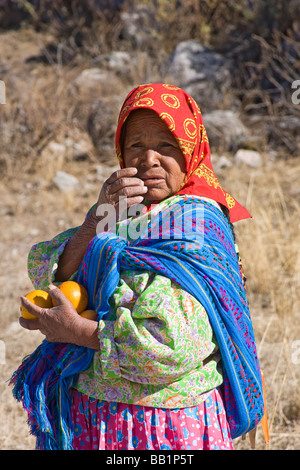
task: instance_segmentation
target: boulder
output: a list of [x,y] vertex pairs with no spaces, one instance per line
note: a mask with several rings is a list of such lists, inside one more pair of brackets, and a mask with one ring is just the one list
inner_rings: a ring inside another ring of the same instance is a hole
[[106,97],[114,95],[123,88],[122,81],[122,77],[118,77],[117,73],[111,72],[105,67],[92,67],[84,70],[69,84],[68,91],[74,104],[73,117],[79,120],[84,126],[86,119],[87,119],[91,109],[98,97]]
[[155,10],[149,6],[136,4],[134,11],[121,11],[120,17],[122,24],[121,36],[126,40],[129,40],[134,48],[138,48],[142,47],[147,48],[151,47],[152,38],[156,32],[157,35],[157,24]]
[[[67,153],[67,149],[65,145],[61,142],[55,140],[51,140],[42,150],[38,159],[35,164],[35,168],[37,172],[42,172],[44,176],[43,181],[43,185],[48,183],[52,181],[57,171],[61,170],[65,162]],[[47,169],[47,171],[44,170]]]
[[220,170],[232,167],[232,163],[230,159],[224,155],[221,155],[216,162],[214,166],[215,169]]
[[144,67],[144,63],[149,61],[148,55],[143,52],[137,51],[133,54],[127,53],[129,52],[115,50],[107,54],[102,54],[94,58],[92,63],[101,69],[102,73],[106,75],[107,82],[111,84],[113,79],[113,84],[116,85],[118,79],[118,90],[122,91],[124,86],[132,87],[132,82],[137,81],[137,71]]
[[[184,89],[196,100],[202,111],[206,112],[222,108],[226,99],[228,100],[228,94],[231,84],[230,62],[226,58],[195,40],[187,40],[178,44],[170,58],[166,67],[165,80]],[[232,96],[229,101],[233,101]]]
[[58,171],[55,176],[54,179],[54,183],[59,190],[64,192],[67,191],[72,191],[78,188],[79,184],[79,183],[78,179],[74,176],[65,172],[61,171]]
[[87,129],[91,138],[96,151],[99,162],[105,162],[109,164],[117,164],[117,159],[115,151],[115,141],[114,143],[117,120],[119,113],[121,100],[117,97],[112,98],[104,96],[96,100],[90,111],[87,122]]
[[66,159],[71,160],[84,160],[93,155],[94,147],[91,139],[88,133],[83,131],[76,127],[66,130],[63,137],[61,137],[62,142],[66,149]]
[[253,150],[243,149],[239,149],[234,156],[234,163],[238,165],[246,164],[248,166],[252,168],[257,168],[261,166],[263,162],[261,154],[258,152]]
[[85,69],[69,84],[68,91],[70,95],[71,95],[75,102],[79,103],[81,106],[85,104],[89,105],[95,99],[95,95],[101,94],[103,86],[104,86],[107,80],[107,73],[96,66],[91,68]]
[[220,151],[235,151],[246,143],[249,139],[249,133],[247,129],[241,121],[239,113],[229,110],[215,110],[203,115],[203,120],[207,133],[211,147]]
[[89,88],[97,86],[100,82],[100,84],[106,80],[106,74],[98,68],[97,67],[93,67],[93,68],[84,69],[74,80],[72,83],[73,86],[81,88],[82,87],[87,87]]

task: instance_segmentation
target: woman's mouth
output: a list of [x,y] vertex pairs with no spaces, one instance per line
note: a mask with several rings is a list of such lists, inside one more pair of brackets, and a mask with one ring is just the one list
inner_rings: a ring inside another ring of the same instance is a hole
[[144,180],[145,185],[150,185],[157,184],[164,181],[164,179],[162,178],[149,178]]
[[163,178],[159,176],[151,176],[147,177],[143,177],[141,178],[146,186],[153,186],[161,183],[164,182],[164,178]]

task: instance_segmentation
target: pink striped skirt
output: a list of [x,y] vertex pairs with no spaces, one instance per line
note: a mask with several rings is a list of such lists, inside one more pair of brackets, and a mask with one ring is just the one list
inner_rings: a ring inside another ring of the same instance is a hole
[[189,450],[232,450],[233,446],[227,421],[222,396],[219,390],[215,389],[209,393],[204,401],[199,406],[181,409],[156,408],[112,402],[101,401],[87,396],[75,390],[72,391],[73,396],[72,417],[74,425],[73,449],[78,450]]

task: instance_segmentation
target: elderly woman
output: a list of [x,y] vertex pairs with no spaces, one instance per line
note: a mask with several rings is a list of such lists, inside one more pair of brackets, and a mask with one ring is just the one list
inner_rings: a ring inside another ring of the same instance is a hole
[[[39,329],[46,338],[33,354],[26,358],[12,377],[15,398],[22,401],[27,412],[32,433],[36,435],[38,449],[174,449],[232,449],[232,439],[254,428],[263,416],[262,385],[253,331],[246,298],[242,271],[232,229],[232,222],[251,216],[239,203],[222,188],[211,166],[209,145],[199,108],[194,100],[184,91],[174,86],[158,83],[138,86],[127,97],[121,109],[116,134],[116,149],[121,168],[112,174],[103,185],[97,203],[91,209],[80,227],[70,229],[51,240],[33,246],[29,255],[29,274],[36,288],[48,289],[57,306],[49,309],[43,309],[22,298],[23,305],[38,318],[34,320],[20,319],[21,325],[28,329]],[[97,320],[82,319],[55,284],[70,279],[76,280],[88,289],[89,307],[97,311]],[[110,208],[115,209],[116,217],[107,217]]]

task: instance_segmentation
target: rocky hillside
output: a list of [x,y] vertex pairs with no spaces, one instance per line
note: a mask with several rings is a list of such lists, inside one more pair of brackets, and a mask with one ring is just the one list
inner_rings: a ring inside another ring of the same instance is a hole
[[7,104],[1,108],[1,140],[0,161],[2,174],[11,171],[20,161],[22,167],[31,170],[41,166],[53,152],[56,158],[71,153],[78,159],[88,155],[102,162],[111,161],[113,153],[114,127],[118,110],[127,92],[135,85],[151,81],[166,81],[184,88],[196,99],[202,111],[213,151],[220,153],[235,152],[241,148],[267,153],[273,159],[300,155],[300,107],[297,103],[297,81],[300,77],[300,8],[298,1],[249,1],[236,2],[152,1],[93,0],[65,2],[59,1],[2,1],[0,12],[0,79],[6,84]]
[[[41,335],[23,330],[18,323],[19,297],[32,288],[26,269],[27,254],[32,244],[52,237],[63,230],[81,223],[86,212],[96,199],[102,184],[117,163],[114,150],[114,132],[119,108],[128,92],[136,85],[155,81],[165,81],[184,87],[199,103],[212,148],[214,168],[224,187],[249,209],[254,218],[237,224],[236,231],[247,278],[247,290],[258,346],[258,353],[265,376],[272,449],[300,449],[299,341],[300,237],[299,225],[300,215],[300,19],[299,0],[243,0],[236,2],[213,0],[20,0],[0,0],[0,216],[1,224],[0,255],[0,415],[0,448],[5,449],[32,449],[35,443],[29,435],[24,412],[11,396],[7,381],[20,362],[41,340]],[[258,429],[258,448],[264,448],[263,437]],[[237,441],[235,448],[248,448],[244,441]]]

